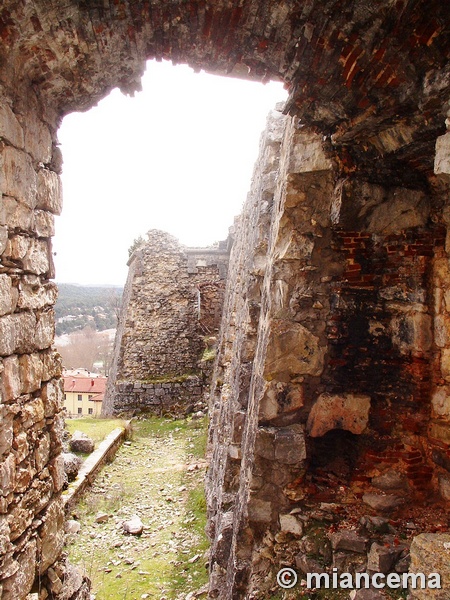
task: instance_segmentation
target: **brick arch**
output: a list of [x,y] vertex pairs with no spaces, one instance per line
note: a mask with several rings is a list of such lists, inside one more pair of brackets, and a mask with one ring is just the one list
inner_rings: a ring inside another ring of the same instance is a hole
[[41,0],[30,2],[5,2],[0,12],[2,83],[8,87],[18,88],[31,86],[57,114],[89,107],[115,85],[127,92],[136,91],[147,59],[164,59],[217,73],[260,80],[282,79],[290,90],[289,110],[297,113],[305,120],[342,137],[350,124],[357,134],[364,121],[381,126],[379,121],[401,117],[400,112],[412,114],[420,107],[430,118],[436,110],[431,98],[436,94],[448,96],[448,82],[437,74],[446,64],[450,43],[446,6],[439,0],[400,1],[382,0],[375,5],[359,0],[343,3],[331,0],[300,3],[220,0],[216,2],[203,0],[149,1],[100,0],[65,3],[59,0],[50,4]]

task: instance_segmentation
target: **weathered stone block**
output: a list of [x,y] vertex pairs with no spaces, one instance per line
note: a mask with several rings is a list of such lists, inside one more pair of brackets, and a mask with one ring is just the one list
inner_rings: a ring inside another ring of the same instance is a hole
[[8,240],[8,229],[6,226],[0,225],[0,255],[3,254],[6,248]]
[[304,400],[303,388],[299,385],[292,385],[281,382],[272,381],[267,383],[264,395],[260,402],[259,411],[259,421],[268,421],[273,419],[282,414],[286,414],[297,410],[303,406]]
[[41,358],[36,352],[32,354],[27,354],[19,356],[19,374],[21,382],[21,393],[30,393],[39,389],[41,384],[43,371],[43,364]]
[[450,424],[446,422],[438,421],[433,421],[430,426],[429,433],[431,437],[444,442],[447,444],[450,444]]
[[53,310],[48,310],[40,314],[37,322],[34,342],[37,349],[43,350],[49,348],[52,344],[54,339],[55,325],[54,313]]
[[369,572],[380,573],[386,574],[391,571],[397,558],[400,553],[397,549],[383,545],[384,544],[372,543],[368,557],[368,561],[367,568]]
[[8,522],[6,517],[0,515],[0,554],[4,556],[10,549],[10,544],[9,540],[10,538],[10,530]]
[[0,433],[0,456],[6,454],[10,451],[12,445],[13,437],[13,423],[14,413],[9,407],[4,405],[0,405],[0,418],[1,422]]
[[34,226],[34,230],[37,236],[46,238],[54,236],[55,232],[54,215],[47,211],[40,210],[36,210],[34,214],[35,220]]
[[368,220],[367,229],[368,231],[385,235],[396,233],[409,228],[425,225],[427,221],[430,211],[430,205],[424,193],[419,191],[400,188],[395,188],[395,192],[389,194],[388,202],[383,203],[375,207]]
[[0,318],[0,355],[7,356],[15,352],[24,353],[34,348],[34,339],[36,324],[36,319],[33,313],[29,312],[24,312],[11,315],[7,315]]
[[[432,405],[435,416],[450,418],[450,391],[446,385],[441,387],[437,388],[432,397]],[[450,368],[448,372],[450,375]]]
[[431,347],[433,341],[432,330],[432,320],[430,315],[420,312],[412,311],[408,314],[394,317],[391,322],[392,332],[392,341],[398,348],[402,354],[406,354],[418,352],[427,352]]
[[6,496],[14,490],[16,475],[16,469],[15,458],[13,454],[9,454],[7,458],[0,464],[0,495]]
[[45,417],[50,417],[61,409],[63,397],[63,384],[62,380],[51,380],[46,384],[42,386],[41,397],[43,401],[44,405]]
[[58,600],[71,600],[73,597],[77,600],[81,600],[84,598],[90,598],[90,593],[77,595],[74,594],[81,589],[83,585],[83,577],[79,569],[67,561],[64,573],[64,583],[63,588],[58,597]]
[[70,452],[64,452],[61,456],[63,465],[63,469],[66,476],[69,482],[74,481],[76,478],[83,460],[78,456]]
[[405,502],[405,498],[390,494],[385,494],[367,493],[363,495],[363,501],[369,506],[378,512],[388,512],[395,509]]
[[12,284],[12,279],[8,275],[4,274],[0,274],[0,316],[2,316],[9,313],[14,312],[18,299],[18,292],[16,288]]
[[329,535],[333,550],[338,551],[348,551],[363,554],[365,554],[367,549],[368,539],[362,536],[355,531],[349,530],[342,530]]
[[444,135],[437,138],[436,141],[436,150],[434,167],[434,171],[436,175],[441,175],[450,176],[450,131]]
[[44,417],[44,406],[41,398],[35,398],[24,404],[21,411],[22,417],[22,423],[24,428],[27,429],[32,426],[43,421]]
[[302,131],[296,131],[294,135],[295,139],[291,147],[291,152],[289,158],[288,173],[301,173],[328,170],[332,169],[332,163],[325,155],[323,148],[323,137],[306,129]]
[[293,375],[321,375],[323,368],[324,350],[320,345],[319,339],[307,329],[298,323],[290,321],[277,319],[271,321],[271,332],[267,352],[264,377],[268,380],[280,378],[282,374]]
[[8,258],[13,261],[21,263],[24,270],[37,275],[45,274],[49,272],[51,263],[50,262],[48,241],[44,240],[36,239],[21,235],[13,235],[7,242],[4,254]]
[[36,162],[40,163],[47,164],[51,161],[52,153],[52,138],[48,126],[38,118],[36,112],[29,112],[24,116],[19,116],[19,118],[23,128],[24,134],[25,150],[31,154]]
[[41,279],[35,275],[25,275],[21,281],[19,286],[17,306],[22,309],[39,309],[48,306],[52,306],[55,304],[57,297],[57,287],[55,283],[49,282],[42,284]]
[[5,256],[10,259],[14,261],[22,261],[26,255],[29,249],[32,240],[28,237],[23,235],[13,235],[8,239],[5,250]]
[[14,198],[7,196],[3,196],[2,200],[2,204],[0,208],[0,224],[8,226],[11,230],[15,229],[26,230],[33,230],[35,218],[34,213],[32,208]]
[[255,444],[255,454],[267,460],[274,460],[275,456],[274,442],[275,438],[275,428],[258,428],[256,433]]
[[307,430],[311,437],[317,437],[322,436],[329,431],[333,429],[343,429],[351,432],[355,434],[361,434],[367,426],[368,422],[370,407],[370,397],[365,395],[348,394],[334,395],[325,393],[320,395],[310,412],[307,423]]
[[24,145],[24,136],[22,128],[19,122],[13,112],[7,104],[0,103],[0,137],[9,142],[13,146],[22,149]]
[[48,466],[51,476],[53,480],[53,486],[56,493],[62,490],[66,480],[65,473],[65,466],[64,459],[62,453],[55,458],[49,462]]
[[281,463],[291,465],[300,463],[306,459],[306,455],[305,436],[303,426],[298,424],[296,424],[291,426],[277,429],[275,436],[275,459]]
[[413,539],[410,550],[411,558],[410,573],[423,573],[427,575],[431,573],[439,573],[441,581],[441,589],[410,589],[411,598],[419,600],[428,600],[433,599],[446,600],[448,597],[448,591],[450,588],[450,534],[446,533],[437,534],[425,533],[417,536]]
[[450,348],[443,348],[441,351],[441,373],[446,382],[450,383]]
[[74,452],[91,453],[94,449],[94,441],[90,438],[84,433],[77,430],[73,434],[71,439],[69,443],[70,449]]
[[37,275],[48,274],[50,271],[52,266],[49,255],[50,251],[48,241],[44,240],[34,239],[31,242],[27,252],[22,260],[24,270],[28,271]]
[[50,455],[50,437],[48,433],[45,433],[37,439],[34,455],[36,468],[37,472],[42,471],[47,465]]
[[61,377],[62,373],[62,363],[61,356],[57,352],[51,349],[40,353],[44,366],[42,378],[43,381],[48,381],[51,379]]
[[64,542],[64,506],[61,497],[56,497],[49,505],[45,513],[44,519],[44,523],[40,531],[40,537],[41,541],[40,548],[41,557],[38,566],[40,573],[44,573],[58,558],[62,550]]
[[406,489],[408,485],[407,479],[405,475],[393,469],[391,469],[379,476],[373,477],[371,481],[372,485],[380,489],[385,491]]
[[8,402],[18,397],[21,393],[21,385],[19,365],[19,361],[18,356],[12,355],[4,359],[3,364],[4,370],[2,380],[2,389],[3,401]]
[[13,445],[15,453],[15,459],[18,465],[19,464],[26,459],[30,452],[30,447],[28,441],[28,437],[26,431],[20,431],[15,435]]
[[2,600],[16,600],[25,598],[32,586],[35,578],[36,568],[36,557],[37,545],[35,540],[31,539],[26,544],[17,558],[18,568],[14,575],[4,580],[3,585]]
[[37,183],[37,177],[35,172],[29,155],[24,152],[10,146],[4,146],[0,153],[0,168],[3,172],[3,176],[0,180],[0,192],[6,196],[10,196],[32,208],[36,207]]
[[250,521],[268,523],[271,521],[272,515],[272,506],[271,502],[264,500],[256,498],[250,498],[248,505],[248,517]]
[[20,494],[26,492],[30,485],[35,474],[36,474],[36,470],[31,465],[29,460],[25,461],[24,466],[20,465],[16,468],[15,486],[14,490],[16,494],[18,493]]
[[289,533],[296,536],[301,536],[303,533],[303,525],[294,515],[290,514],[280,515],[280,531],[283,533]]
[[441,474],[439,477],[439,490],[441,495],[446,501],[450,501],[450,477]]
[[59,176],[54,172],[47,169],[42,169],[38,172],[37,181],[37,199],[36,208],[48,211],[56,215],[60,215],[62,208],[62,188]]

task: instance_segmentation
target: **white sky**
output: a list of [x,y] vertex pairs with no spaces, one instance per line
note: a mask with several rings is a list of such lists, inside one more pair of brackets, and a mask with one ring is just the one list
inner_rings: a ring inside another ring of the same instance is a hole
[[259,140],[268,112],[288,96],[280,83],[263,84],[193,72],[189,67],[150,62],[142,81],[143,91],[133,98],[124,96],[116,89],[89,112],[68,114],[58,132],[64,159],[63,176],[64,209],[61,217],[57,218],[54,242],[56,281],[84,284],[124,284],[127,273],[128,248],[135,238],[154,228],[168,231],[186,245],[208,245],[226,237],[235,215],[239,214],[249,189],[254,164],[258,154]]

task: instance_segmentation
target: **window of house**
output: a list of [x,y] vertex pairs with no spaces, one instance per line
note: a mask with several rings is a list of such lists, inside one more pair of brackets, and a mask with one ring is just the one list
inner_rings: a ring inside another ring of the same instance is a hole
[[78,414],[81,415],[82,413],[82,407],[78,407]]
[[93,414],[93,408],[88,408],[88,414],[91,415]]
[[78,401],[82,401],[82,394],[78,394]]
[[68,399],[67,398],[67,394],[65,392],[64,394],[64,400]]
[[92,394],[91,394],[88,395],[88,400],[90,401],[94,401],[92,400],[93,396]]

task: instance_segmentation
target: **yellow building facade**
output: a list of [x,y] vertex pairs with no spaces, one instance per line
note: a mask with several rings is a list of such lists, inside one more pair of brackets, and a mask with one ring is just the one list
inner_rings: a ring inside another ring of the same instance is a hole
[[64,407],[66,412],[66,416],[70,418],[79,417],[100,417],[102,410],[102,404],[104,397],[107,379],[106,377],[97,375],[86,376],[82,375],[64,375]]

